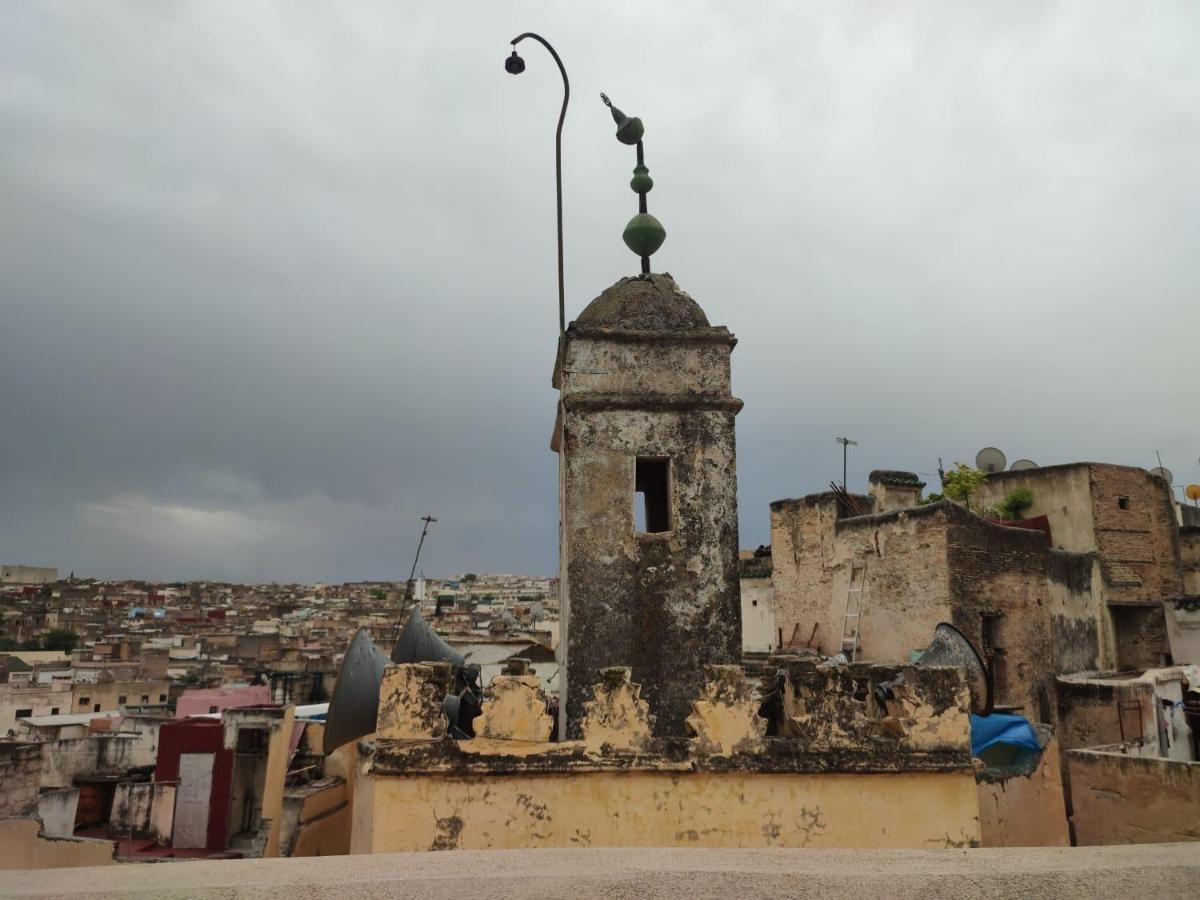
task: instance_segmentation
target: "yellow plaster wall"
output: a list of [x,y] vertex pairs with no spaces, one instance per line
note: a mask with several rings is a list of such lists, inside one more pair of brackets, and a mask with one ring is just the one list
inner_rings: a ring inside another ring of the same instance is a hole
[[280,830],[285,777],[290,756],[290,741],[294,720],[294,707],[289,706],[280,720],[272,723],[268,744],[267,766],[263,789],[262,818],[270,820],[271,828],[264,852],[264,857],[275,857],[279,855]]
[[47,838],[39,835],[41,824],[35,819],[0,819],[0,869],[56,868],[109,865],[114,863],[115,845],[113,841],[77,838]]
[[636,771],[455,777],[418,773],[403,777],[360,774],[355,803],[351,853],[373,853],[458,849],[507,849],[557,847],[706,847],[937,848],[979,845],[980,836],[976,783],[971,771],[880,774],[763,774],[740,772],[681,773]]

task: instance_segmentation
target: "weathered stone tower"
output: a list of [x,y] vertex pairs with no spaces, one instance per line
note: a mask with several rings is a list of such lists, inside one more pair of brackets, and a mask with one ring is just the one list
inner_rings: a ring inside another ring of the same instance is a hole
[[702,309],[667,275],[645,274],[620,280],[593,301],[563,335],[553,378],[561,396],[552,447],[560,454],[560,571],[563,633],[560,642],[560,733],[576,737],[586,701],[602,666],[629,665],[656,719],[656,735],[683,735],[691,702],[702,688],[704,664],[738,663],[741,643],[737,569],[738,531],[735,458],[735,417],[743,403],[730,394],[730,355],[737,339],[724,327],[711,327]]

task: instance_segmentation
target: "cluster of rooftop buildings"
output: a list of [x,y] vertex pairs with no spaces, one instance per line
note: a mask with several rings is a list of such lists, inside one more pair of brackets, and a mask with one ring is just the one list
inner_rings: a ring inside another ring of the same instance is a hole
[[43,659],[15,649],[6,656],[6,698],[59,693],[73,715],[22,706],[0,754],[0,835],[16,868],[151,858],[326,855],[434,850],[563,847],[910,848],[1027,847],[1200,840],[1200,519],[1161,478],[1139,468],[1088,462],[988,474],[961,502],[927,497],[913,472],[873,471],[865,494],[839,488],[770,504],[771,544],[739,553],[734,421],[742,402],[730,394],[729,356],[736,342],[666,275],[619,281],[593,302],[562,336],[553,380],[560,393],[551,447],[560,455],[560,571],[557,579],[472,575],[411,585],[413,640],[398,640],[409,585],[274,586],[105,584],[47,579],[3,588],[6,633],[19,642],[65,630],[80,635],[80,648]]

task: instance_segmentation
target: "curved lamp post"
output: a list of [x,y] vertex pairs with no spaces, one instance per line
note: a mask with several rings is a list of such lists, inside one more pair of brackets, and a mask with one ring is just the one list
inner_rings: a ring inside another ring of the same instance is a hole
[[569,83],[566,71],[556,51],[546,40],[536,33],[526,32],[511,40],[514,49],[505,62],[505,68],[508,73],[516,75],[525,71],[525,61],[518,54],[515,48],[518,43],[527,38],[531,38],[542,44],[549,52],[558,66],[563,79],[564,95],[556,133],[556,166],[558,279],[560,335],[565,332],[564,269],[563,254],[562,217],[561,136],[569,99]]

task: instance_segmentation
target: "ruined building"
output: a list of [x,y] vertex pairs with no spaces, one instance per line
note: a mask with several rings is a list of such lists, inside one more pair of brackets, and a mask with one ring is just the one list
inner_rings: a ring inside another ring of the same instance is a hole
[[783,645],[812,647],[828,654],[856,645],[859,658],[899,662],[924,647],[936,622],[951,621],[982,649],[992,666],[998,704],[1018,708],[1037,721],[1054,722],[1055,675],[1095,670],[1148,669],[1171,661],[1163,601],[1182,595],[1180,540],[1168,486],[1142,469],[1091,462],[991,474],[971,500],[976,509],[1001,502],[1016,487],[1027,487],[1034,498],[1022,521],[1000,523],[946,501],[918,507],[921,484],[912,473],[876,472],[871,475],[871,495],[842,498],[827,492],[771,504],[773,586],[778,637]]
[[701,307],[667,275],[652,274],[623,279],[593,300],[564,333],[553,379],[560,396],[552,446],[559,454],[560,490],[561,644],[560,729],[576,738],[597,669],[618,662],[633,668],[656,714],[655,733],[680,734],[702,680],[703,665],[737,662],[741,651],[737,572],[737,509],[734,423],[742,402],[730,394],[730,356],[737,339],[724,327],[710,325]]

